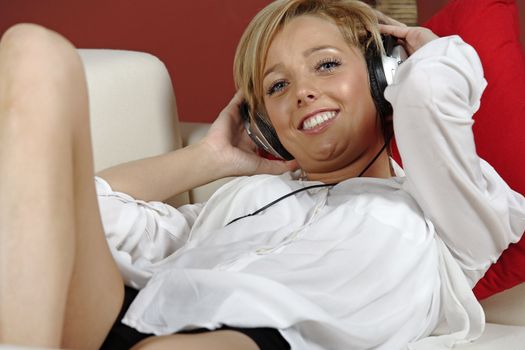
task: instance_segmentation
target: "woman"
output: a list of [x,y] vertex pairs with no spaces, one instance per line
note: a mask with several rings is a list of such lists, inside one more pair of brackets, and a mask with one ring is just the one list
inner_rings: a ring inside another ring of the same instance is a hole
[[[508,244],[518,240],[525,226],[525,203],[523,197],[509,189],[491,167],[476,156],[471,129],[472,119],[485,84],[477,54],[458,37],[438,38],[427,29],[378,24],[373,10],[355,1],[278,0],[264,8],[247,29],[236,54],[236,83],[241,90],[215,121],[203,142],[165,155],[122,165],[100,172],[93,187],[86,90],[80,62],[70,44],[56,34],[28,24],[8,30],[0,44],[0,181],[1,312],[0,335],[2,342],[70,348],[114,348],[123,337],[135,349],[366,349],[400,349],[408,346],[448,345],[480,335],[484,316],[470,289]],[[389,158],[385,148],[390,135],[388,119],[380,119],[369,88],[366,59],[367,48],[379,45],[379,32],[399,37],[411,57],[402,64],[385,96],[394,105],[394,128],[407,176]],[[242,98],[273,125],[283,146],[296,158],[292,162],[272,161],[258,157],[243,130],[238,110]],[[230,175],[245,175],[220,188],[206,204],[185,206],[177,210],[157,201],[213,180]],[[128,286],[123,307],[123,278]],[[261,212],[257,212],[277,198],[281,199]],[[428,338],[439,327],[441,336]],[[316,186],[288,197],[293,191]]]

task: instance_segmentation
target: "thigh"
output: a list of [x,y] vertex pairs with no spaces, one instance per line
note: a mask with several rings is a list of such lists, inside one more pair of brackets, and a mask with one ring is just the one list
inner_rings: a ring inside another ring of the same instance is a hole
[[124,292],[124,284],[115,262],[110,252],[101,221],[99,209],[94,182],[94,170],[87,101],[87,89],[84,74],[77,87],[86,97],[81,103],[82,108],[73,125],[73,134],[74,162],[73,166],[74,176],[76,239],[76,249],[75,264],[71,280],[64,324],[63,346],[69,348],[99,348],[116,318],[122,303]]
[[189,331],[184,331],[173,335],[158,337],[150,337],[140,342],[133,348],[134,350],[177,349],[189,349],[201,350],[213,348],[217,350],[225,349],[264,350],[290,350],[290,344],[285,340],[277,329],[261,327],[257,328],[248,328],[230,327],[226,325],[216,330],[212,331],[205,329],[197,329]]
[[90,138],[89,133],[89,125],[87,119],[80,121],[76,130],[74,171],[76,239],[76,246],[75,263],[71,279],[64,323],[63,341],[62,345],[66,348],[99,348],[110,329],[118,314],[122,303],[124,291],[124,283],[109,249],[102,226],[94,182],[94,172]]
[[[94,186],[94,176],[89,126],[87,86],[81,61],[74,47],[60,35],[37,25],[24,24],[13,27],[2,37],[2,56],[0,88],[5,99],[0,99],[0,107],[7,111],[6,128],[0,134],[18,150],[12,177],[19,177],[26,182],[41,190],[42,195],[33,201],[45,209],[29,218],[37,224],[43,224],[34,217],[54,222],[68,221],[71,225],[58,227],[69,234],[63,235],[73,244],[53,255],[72,255],[72,259],[68,259],[72,266],[67,272],[65,311],[54,310],[64,316],[62,330],[63,346],[70,348],[98,348],[119,312],[123,294],[123,283],[108,248],[102,228]],[[30,146],[32,151],[23,154],[24,149]],[[28,193],[29,198],[35,198],[35,193]],[[61,197],[68,197],[67,203]]]
[[42,28],[50,36],[48,45],[55,55],[60,51],[60,59],[67,72],[64,83],[54,85],[60,95],[61,105],[56,112],[69,128],[72,151],[72,166],[74,209],[75,246],[74,263],[67,297],[62,336],[62,346],[66,348],[98,348],[102,342],[118,314],[123,298],[124,287],[121,275],[111,254],[103,231],[94,183],[94,170],[89,118],[87,84],[82,63],[76,49],[65,39],[58,34]]
[[156,336],[148,338],[144,340],[132,348],[132,350],[170,350],[174,349],[195,350],[207,350],[211,349],[218,350],[260,350],[256,343],[245,334],[231,330],[220,330],[197,334],[177,334],[165,336]]

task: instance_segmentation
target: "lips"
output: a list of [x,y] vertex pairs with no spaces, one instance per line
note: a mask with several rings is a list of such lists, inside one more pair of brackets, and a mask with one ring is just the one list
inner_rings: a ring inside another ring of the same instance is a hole
[[337,116],[338,112],[337,110],[324,110],[322,111],[318,111],[308,115],[303,119],[300,125],[299,129],[306,132],[309,132],[321,129]]

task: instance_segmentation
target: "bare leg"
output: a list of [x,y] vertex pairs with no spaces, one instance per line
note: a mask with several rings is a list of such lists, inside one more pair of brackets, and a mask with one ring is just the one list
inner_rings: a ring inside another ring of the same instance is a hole
[[211,349],[218,350],[260,350],[255,342],[247,336],[237,331],[224,330],[199,334],[177,334],[173,335],[147,338],[132,348],[132,350],[207,350]]
[[75,50],[68,42],[57,34],[34,25],[20,25],[12,28],[5,34],[0,43],[0,342],[53,347],[63,346],[71,348],[98,348],[118,313],[123,295],[123,284],[107,246],[102,230],[93,183],[93,167],[89,127],[86,85],[81,63]]

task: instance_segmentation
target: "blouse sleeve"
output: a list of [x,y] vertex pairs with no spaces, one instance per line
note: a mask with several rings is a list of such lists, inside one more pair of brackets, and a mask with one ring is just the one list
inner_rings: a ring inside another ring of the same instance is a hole
[[177,209],[167,204],[155,201],[147,202],[135,199],[124,193],[113,191],[109,184],[103,179],[95,176],[95,182],[102,223],[110,249],[127,284],[137,288],[143,287],[154,269],[154,265],[170,255],[182,246],[187,241],[191,228],[204,204],[183,205]]
[[393,105],[396,139],[406,175],[405,188],[416,200],[435,227],[438,235],[458,262],[472,286],[480,279],[489,267],[509,244],[518,241],[525,228],[525,201],[522,195],[510,189],[492,167],[477,155],[472,130],[473,121],[472,116],[479,108],[481,95],[486,85],[480,60],[473,48],[456,36],[438,38],[422,47],[400,66],[393,84],[386,89],[385,96]]

